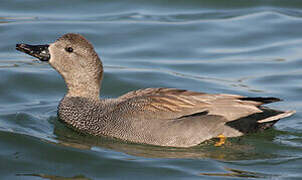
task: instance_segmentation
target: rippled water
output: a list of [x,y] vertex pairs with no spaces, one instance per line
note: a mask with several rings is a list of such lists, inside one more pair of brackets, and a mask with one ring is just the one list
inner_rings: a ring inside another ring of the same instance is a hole
[[[92,1],[49,1],[20,0],[20,1],[0,1],[0,163],[1,179],[166,179],[209,178],[214,179],[229,178],[300,179],[302,175],[302,105],[301,101],[302,83],[302,32],[302,1],[261,0],[247,1],[242,0],[200,1]],[[269,106],[285,110],[289,109],[298,111],[296,115],[278,122],[271,131],[230,139],[224,147],[214,147],[214,140],[192,148],[166,148],[136,144],[131,144],[116,140],[79,135],[58,122],[56,114],[56,106],[66,91],[63,80],[48,64],[39,62],[15,50],[15,43],[42,44],[52,42],[61,35],[68,32],[81,33],[93,43],[105,66],[105,73],[102,93],[102,97],[116,97],[128,91],[148,87],[172,87],[212,93],[233,93],[250,96],[275,96],[285,100]]]

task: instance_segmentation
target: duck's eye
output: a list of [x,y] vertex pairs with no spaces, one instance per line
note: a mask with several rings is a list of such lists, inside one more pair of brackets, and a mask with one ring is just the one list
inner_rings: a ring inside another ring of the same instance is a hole
[[64,49],[66,50],[66,51],[70,53],[73,52],[73,48],[72,47],[68,47]]

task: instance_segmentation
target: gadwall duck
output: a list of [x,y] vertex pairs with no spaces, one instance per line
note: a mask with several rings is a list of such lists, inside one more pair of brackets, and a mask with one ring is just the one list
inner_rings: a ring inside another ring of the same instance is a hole
[[58,108],[58,115],[59,119],[70,127],[80,132],[98,136],[108,136],[132,142],[149,144],[161,146],[186,147],[194,146],[213,138],[220,137],[222,142],[224,137],[234,137],[241,136],[247,133],[257,132],[269,128],[280,119],[294,114],[294,111],[284,111],[274,110],[261,105],[265,104],[280,101],[280,99],[272,97],[246,97],[238,95],[226,94],[210,94],[170,88],[150,88],[133,91],[114,99],[100,99],[100,90],[103,73],[103,67],[100,59],[94,49],[92,44],[82,36],[78,34],[69,33],[64,35],[50,45],[39,45],[17,44],[16,49],[35,57],[43,61],[48,61],[51,66],[61,75],[67,84],[68,92],[60,102]]

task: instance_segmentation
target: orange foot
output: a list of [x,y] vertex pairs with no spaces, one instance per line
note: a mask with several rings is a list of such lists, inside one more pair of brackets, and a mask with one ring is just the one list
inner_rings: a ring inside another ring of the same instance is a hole
[[216,137],[219,138],[219,142],[216,142],[215,145],[216,147],[223,146],[221,145],[225,144],[227,137],[222,134]]

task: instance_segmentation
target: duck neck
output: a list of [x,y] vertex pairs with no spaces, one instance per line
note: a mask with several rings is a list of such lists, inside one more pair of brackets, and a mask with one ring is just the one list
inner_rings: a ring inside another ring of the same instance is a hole
[[84,86],[74,86],[68,87],[68,91],[66,95],[68,97],[82,97],[91,99],[95,99],[95,100],[99,99],[99,96],[100,92],[99,88],[91,86],[86,86],[82,85]]
[[68,97],[82,97],[97,100],[100,98],[100,91],[102,75],[100,78],[96,78],[90,79],[86,77],[78,77],[77,80],[69,81],[65,78],[65,81],[67,85],[68,91],[66,95]]

